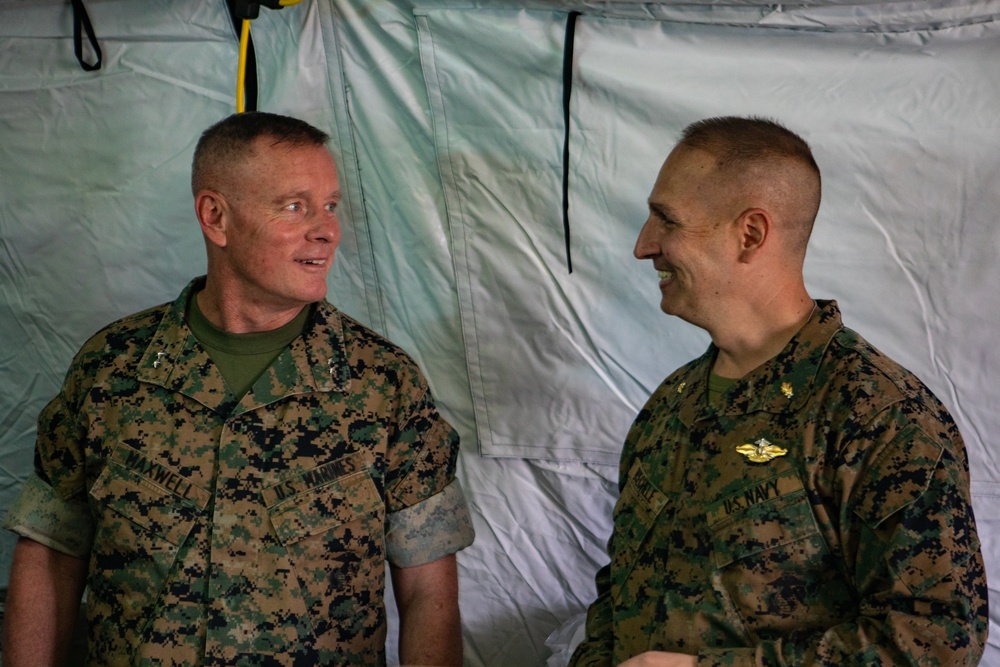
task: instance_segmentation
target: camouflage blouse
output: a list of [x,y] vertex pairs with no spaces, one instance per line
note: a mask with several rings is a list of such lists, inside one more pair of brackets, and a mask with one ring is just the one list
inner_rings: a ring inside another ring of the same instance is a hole
[[836,302],[821,302],[821,308],[778,356],[734,383],[714,409],[705,398],[715,348],[668,377],[652,396],[630,430],[622,456],[620,490],[609,547],[611,563],[597,574],[598,598],[588,613],[587,636],[570,663],[578,666],[613,665],[646,650],[659,650],[699,655],[699,665],[974,665],[979,660],[987,634],[987,588],[970,498],[967,456],[959,432],[945,408],[917,379],[843,326]]
[[386,626],[383,599],[385,559],[407,566],[433,560],[471,544],[472,530],[464,500],[454,480],[458,436],[437,412],[420,371],[403,351],[322,302],[308,325],[238,403],[230,395],[220,374],[182,319],[192,282],[177,301],[123,319],[95,335],[76,356],[61,392],[40,415],[35,474],[7,521],[9,528],[67,553],[88,558],[89,665],[298,665],[383,663]]

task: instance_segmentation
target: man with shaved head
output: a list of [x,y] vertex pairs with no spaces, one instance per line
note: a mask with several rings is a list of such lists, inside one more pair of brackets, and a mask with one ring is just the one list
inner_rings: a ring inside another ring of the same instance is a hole
[[474,539],[468,509],[455,477],[458,436],[438,412],[419,368],[402,350],[326,302],[327,276],[341,234],[336,210],[342,194],[325,133],[297,118],[256,112],[229,116],[204,132],[195,150],[192,177],[194,207],[207,248],[207,275],[193,280],[174,301],[124,318],[95,334],[76,355],[62,389],[39,416],[34,470],[4,525],[19,534],[11,572],[3,634],[3,662],[6,667],[65,664],[85,585],[88,648],[78,659],[93,666],[182,665],[384,665],[387,620],[383,599],[387,561],[399,614],[399,658],[405,665],[460,665],[462,661],[455,554]]
[[805,140],[768,119],[725,117],[702,120],[689,126],[661,168],[648,201],[649,215],[635,244],[635,257],[651,260],[659,278],[662,310],[708,331],[712,342],[706,353],[668,376],[639,413],[624,443],[608,565],[597,573],[598,596],[588,612],[586,637],[570,661],[574,666],[975,665],[983,651],[987,630],[987,588],[970,498],[968,464],[962,438],[946,409],[919,380],[843,325],[837,303],[811,299],[802,280],[806,246],[820,203],[820,172]]

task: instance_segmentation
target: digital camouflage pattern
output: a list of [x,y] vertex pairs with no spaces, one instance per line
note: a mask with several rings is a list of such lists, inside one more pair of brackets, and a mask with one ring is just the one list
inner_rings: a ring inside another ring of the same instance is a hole
[[961,437],[948,412],[917,379],[842,325],[836,302],[820,302],[821,308],[777,357],[741,379],[724,394],[717,410],[705,399],[715,348],[668,377],[639,414],[627,438],[621,464],[620,491],[609,548],[611,563],[597,575],[598,597],[588,613],[587,636],[570,663],[577,666],[613,665],[649,649],[699,655],[699,665],[939,665],[976,665],[987,635],[987,588],[970,499],[967,457]]
[[174,302],[123,319],[94,336],[77,355],[61,392],[40,415],[33,506],[19,505],[8,519],[9,528],[50,544],[89,554],[88,665],[254,665],[383,664],[386,627],[383,603],[386,517],[397,517],[396,559],[414,565],[415,555],[432,560],[461,549],[473,541],[468,512],[454,478],[458,436],[436,411],[421,373],[405,353],[324,302],[317,306],[309,324],[238,403],[228,392],[220,374],[182,319],[194,283]]

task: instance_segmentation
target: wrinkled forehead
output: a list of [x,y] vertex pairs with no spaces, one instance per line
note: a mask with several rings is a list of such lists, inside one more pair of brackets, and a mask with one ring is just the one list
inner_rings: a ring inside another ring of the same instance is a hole
[[321,190],[326,194],[339,190],[337,169],[332,154],[324,144],[278,141],[271,137],[259,137],[253,141],[252,149],[227,165],[219,165],[214,178],[218,190],[235,201],[263,197],[270,197],[277,191],[283,192]]
[[311,169],[321,168],[336,171],[332,155],[326,145],[284,140],[269,136],[261,136],[254,140],[249,150],[243,154],[236,164],[243,171],[251,172],[270,171],[276,169],[290,169],[307,163]]
[[678,146],[666,158],[657,176],[653,196],[695,196],[711,194],[718,186],[720,176],[717,159],[710,152],[700,149],[694,149]]
[[670,153],[661,168],[649,200],[650,207],[673,212],[675,218],[687,220],[722,217],[729,217],[733,210],[741,207],[745,199],[744,179],[724,171],[715,155],[704,149],[679,146]]

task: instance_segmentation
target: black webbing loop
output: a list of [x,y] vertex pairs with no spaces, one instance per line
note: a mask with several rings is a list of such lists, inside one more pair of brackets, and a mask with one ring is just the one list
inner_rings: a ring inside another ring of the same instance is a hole
[[570,106],[573,77],[573,56],[576,21],[581,12],[570,11],[567,18],[564,47],[563,80],[564,143],[563,148],[563,199],[562,203],[564,235],[568,273],[572,273],[572,266],[569,213],[569,184],[570,162],[569,150],[570,132]]
[[[248,36],[244,78],[244,111],[256,111],[258,100],[258,87],[255,51],[251,32]],[[237,42],[239,43],[244,18],[249,19],[256,18],[259,8],[259,3],[248,3],[237,0],[227,0],[227,5],[235,32]]]
[[[102,53],[87,12],[82,0],[71,0],[73,15],[73,30],[74,52],[81,67],[86,71],[94,71],[100,69],[102,64]],[[89,44],[95,55],[96,59],[94,63],[89,63],[84,60],[81,27],[86,33]]]

